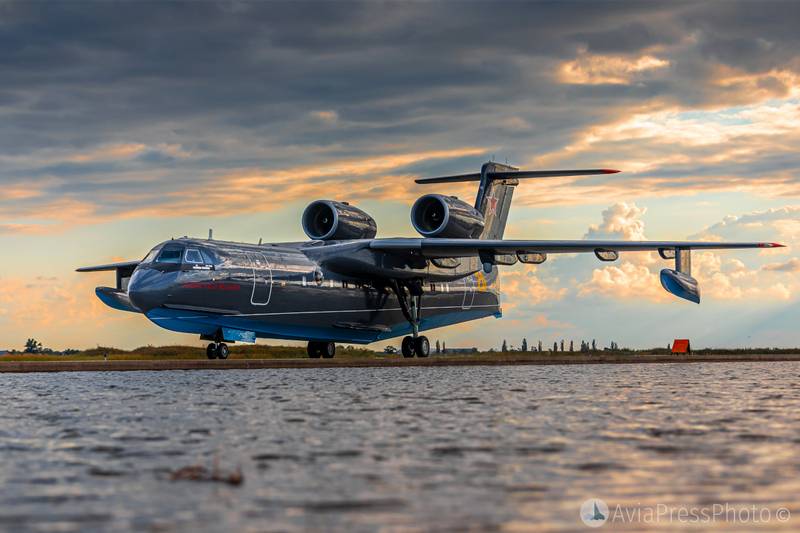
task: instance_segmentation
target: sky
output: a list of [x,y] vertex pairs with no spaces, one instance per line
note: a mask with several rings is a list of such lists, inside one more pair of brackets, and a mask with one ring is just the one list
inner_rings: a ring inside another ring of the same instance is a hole
[[620,238],[778,241],[788,246],[779,250],[694,253],[694,271],[704,298],[700,306],[670,296],[659,286],[658,271],[669,265],[654,254],[625,254],[613,264],[582,256],[551,257],[544,265],[509,267],[501,276],[504,315],[430,332],[449,346],[496,347],[500,345],[587,339],[633,347],[665,346],[675,337],[691,337],[694,347],[800,346],[800,11],[798,2],[508,2],[502,3],[282,2],[0,2],[0,348],[21,348],[29,336],[54,349],[199,343],[194,337],[161,330],[142,316],[114,311],[95,299],[93,287],[114,284],[113,273],[76,274],[76,267],[142,257],[154,245],[173,236],[207,236],[247,242],[303,240],[300,216],[306,204],[321,197],[351,202],[375,216],[381,237],[414,236],[408,213],[415,198],[433,191],[474,198],[474,184],[453,184],[436,190],[413,184],[414,177],[473,172],[490,159],[529,169],[597,167],[621,169],[621,174],[528,181],[518,187],[505,237],[543,239]]

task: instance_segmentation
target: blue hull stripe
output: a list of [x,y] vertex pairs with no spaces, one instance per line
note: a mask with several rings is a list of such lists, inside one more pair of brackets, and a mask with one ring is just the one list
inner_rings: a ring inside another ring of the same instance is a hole
[[[271,324],[257,321],[241,315],[224,316],[210,315],[183,310],[160,308],[147,312],[147,317],[160,327],[177,332],[212,335],[220,328],[227,328],[256,333],[256,337],[291,340],[323,340],[362,344],[366,344],[377,341],[410,334],[411,326],[405,323],[396,326],[387,331],[364,331],[333,327],[320,327],[298,326],[287,324]],[[486,308],[463,310],[459,308],[450,313],[442,313],[421,319],[420,330],[427,330],[492,316],[499,318],[501,314],[496,306],[487,306]]]

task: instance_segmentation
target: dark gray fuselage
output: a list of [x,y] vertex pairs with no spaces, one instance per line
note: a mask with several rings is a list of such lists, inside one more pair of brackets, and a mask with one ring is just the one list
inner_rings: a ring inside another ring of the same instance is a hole
[[[255,337],[366,343],[411,333],[411,327],[403,314],[397,295],[384,283],[387,278],[424,279],[420,329],[424,330],[500,314],[495,267],[488,275],[482,272],[477,258],[458,260],[442,268],[423,258],[409,259],[368,249],[369,240],[308,242],[255,245],[208,240],[182,238],[161,243],[136,269],[127,286],[130,301],[155,323],[170,330],[209,335],[224,329],[228,340],[249,340],[235,337],[239,331]],[[161,264],[154,260],[159,250],[166,247],[185,250],[200,250],[207,260],[200,264],[175,263]]]

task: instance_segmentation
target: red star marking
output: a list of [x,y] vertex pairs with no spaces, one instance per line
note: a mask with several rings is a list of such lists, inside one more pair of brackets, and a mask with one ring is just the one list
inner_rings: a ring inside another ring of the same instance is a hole
[[491,213],[496,215],[496,209],[498,201],[498,199],[492,196],[488,196],[486,197],[487,203],[487,214]]

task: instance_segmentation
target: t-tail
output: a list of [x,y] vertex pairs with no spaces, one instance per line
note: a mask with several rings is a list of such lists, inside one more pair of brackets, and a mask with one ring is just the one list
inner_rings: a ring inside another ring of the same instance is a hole
[[578,176],[589,175],[610,174],[619,172],[618,170],[606,169],[560,170],[525,171],[509,165],[490,161],[482,165],[480,173],[424,178],[415,180],[420,184],[445,183],[476,181],[480,182],[475,202],[475,208],[484,216],[484,229],[479,238],[484,239],[502,239],[510,210],[514,189],[519,183],[519,179]]

